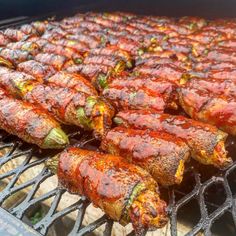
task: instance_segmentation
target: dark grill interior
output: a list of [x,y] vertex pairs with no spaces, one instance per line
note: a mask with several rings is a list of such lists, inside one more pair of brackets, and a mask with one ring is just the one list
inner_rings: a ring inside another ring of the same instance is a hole
[[[236,231],[236,166],[235,145],[234,140],[230,140],[228,147],[230,153],[234,160],[234,164],[222,172],[211,167],[201,166],[192,161],[187,168],[184,180],[180,186],[167,189],[161,189],[163,198],[169,203],[168,209],[170,220],[170,227],[171,235],[177,235],[179,228],[179,222],[190,226],[190,231],[185,235],[195,235],[202,232],[206,235],[235,235]],[[0,181],[5,181],[6,184],[0,188],[0,205],[4,208],[7,200],[13,195],[26,188],[30,187],[26,196],[18,202],[11,208],[7,209],[12,216],[24,221],[24,216],[33,208],[40,203],[50,198],[54,199],[47,213],[40,221],[35,224],[30,226],[42,235],[46,235],[49,229],[57,220],[66,216],[72,212],[77,212],[77,218],[70,230],[70,235],[83,235],[88,234],[105,224],[103,236],[111,235],[113,223],[109,218],[104,215],[95,221],[87,225],[82,224],[86,209],[90,204],[87,199],[83,197],[63,210],[57,212],[57,207],[66,191],[59,186],[43,195],[33,197],[43,183],[54,174],[45,168],[37,175],[28,181],[23,183],[17,184],[20,177],[28,170],[42,164],[46,159],[55,154],[55,153],[42,152],[35,147],[32,147],[23,143],[17,139],[1,131],[0,134]],[[96,148],[96,144],[91,140],[85,143],[84,139],[89,140],[88,135],[78,132],[70,135],[71,142],[86,148]],[[0,28],[16,26],[38,19],[45,18],[45,16],[28,19],[26,17],[11,19],[0,23]],[[22,159],[22,164],[7,172],[2,171],[5,165],[11,162],[14,159]],[[33,156],[40,157],[36,160]],[[128,235],[134,235],[133,231]]]

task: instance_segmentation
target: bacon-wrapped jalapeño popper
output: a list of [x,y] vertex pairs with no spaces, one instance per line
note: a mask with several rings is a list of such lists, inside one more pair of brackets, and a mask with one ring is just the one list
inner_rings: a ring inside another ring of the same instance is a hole
[[2,31],[0,31],[0,47],[5,47],[6,45],[10,43],[10,39],[5,35],[4,35]]
[[[99,90],[105,90],[104,92],[105,96],[109,99],[110,95],[109,97],[107,96],[108,92],[106,90],[110,88],[111,89],[114,87],[120,87],[122,91],[123,88],[128,88],[133,90],[133,92],[139,92],[143,91],[143,94],[147,93],[145,94],[152,93],[154,97],[156,93],[157,97],[158,96],[162,95],[167,107],[169,108],[176,109],[177,107],[177,103],[178,99],[176,90],[177,88],[176,84],[170,81],[163,79],[147,75],[136,76],[131,74],[125,73],[121,74],[123,75],[118,76],[102,77],[98,77],[96,83],[95,82],[96,86]],[[113,98],[112,96],[111,101]]]
[[230,69],[234,69],[236,66],[236,64],[232,62],[223,62],[208,60],[202,59],[204,60],[199,61],[195,63],[192,63],[192,69],[196,71],[200,71],[206,72],[210,70],[219,70]]
[[[170,58],[181,61],[182,62],[188,61],[189,58],[188,57],[186,54],[174,52],[172,51],[168,51],[169,50],[165,51],[161,51],[149,52],[145,52],[144,54],[144,52],[140,55],[135,58],[137,59],[141,58],[142,59],[153,57],[156,56],[154,57],[166,58]],[[156,64],[158,64],[157,62]]]
[[[190,71],[188,75],[183,77],[182,79],[187,79],[189,78],[196,77],[208,79],[208,78],[213,79],[230,80],[234,82],[236,82],[236,70],[234,66],[232,67],[234,68],[226,68],[228,67],[217,69],[211,69],[211,68],[204,71]],[[182,82],[184,80],[181,80],[181,81]]]
[[68,34],[64,37],[71,40],[75,40],[79,42],[85,43],[89,45],[89,48],[96,48],[100,47],[102,42],[98,38],[92,35],[84,33],[80,34],[79,33],[75,34],[72,33],[71,35],[70,33]]
[[181,183],[183,177],[184,169],[185,162],[189,159],[190,153],[189,148],[184,141],[169,134],[162,132],[155,132],[147,130],[141,130],[129,129],[121,127],[117,127],[107,132],[107,134],[103,137],[101,145],[101,149],[112,154],[122,156],[132,163],[137,165],[145,169],[153,176],[156,181],[162,185],[167,186]]
[[68,58],[73,60],[75,64],[79,64],[82,63],[83,59],[82,55],[78,53],[75,49],[68,47],[67,47],[60,45],[53,44],[49,42],[43,46],[42,51],[45,53],[52,53],[64,56]]
[[66,71],[73,73],[79,73],[86,77],[87,79],[92,80],[93,77],[101,73],[105,75],[110,73],[112,70],[113,69],[109,66],[98,64],[79,64],[81,65],[76,65],[66,68]]
[[93,130],[95,137],[100,138],[106,131],[111,125],[114,114],[113,107],[108,103],[96,96],[92,96],[88,94],[82,92],[78,92],[73,89],[55,86],[54,84],[48,85],[41,84],[38,82],[26,80],[25,76],[21,82],[20,78],[15,81],[13,77],[9,77],[5,82],[1,84],[7,90],[13,94],[17,94],[26,101],[41,107],[46,110],[50,113],[60,122],[71,125],[75,125],[88,130]]
[[137,235],[142,235],[145,231],[163,227],[168,221],[166,210],[166,203],[160,199],[157,185],[153,178],[144,170],[137,166],[129,163],[123,158],[119,156],[115,156],[77,148],[68,148],[56,156],[46,162],[47,167],[57,174],[59,182],[71,193],[86,196],[95,206],[100,208],[112,219],[119,222],[124,225],[131,222]]
[[141,74],[146,74],[150,75],[164,79],[171,81],[178,85],[180,84],[180,81],[186,73],[186,70],[180,68],[173,64],[157,64],[151,67],[151,66],[140,65],[133,70],[138,74],[143,75]]
[[95,48],[90,51],[92,54],[97,55],[113,55],[120,58],[126,62],[126,67],[128,68],[132,68],[134,64],[134,61],[129,53],[115,46],[106,46],[108,47]]
[[64,148],[68,143],[68,139],[66,135],[60,127],[60,126],[53,118],[43,111],[26,102],[16,99],[7,94],[4,90],[0,89],[0,128],[3,129],[11,134],[16,135],[25,141],[31,143],[35,144],[42,148],[47,149],[57,149]]
[[214,49],[210,50],[205,50],[204,57],[202,58],[214,61],[227,62],[227,61],[231,62],[236,63],[236,52],[235,50],[227,49]]
[[105,88],[102,93],[102,96],[112,103],[117,109],[117,110],[136,109],[152,109],[161,112],[163,112],[166,107],[167,109],[167,105],[165,102],[163,95],[155,91],[150,90],[141,88],[137,89],[133,87],[114,86],[110,86],[112,87]]
[[30,24],[34,27],[32,28],[35,28],[38,34],[42,35],[46,30],[48,26],[48,21],[35,21]]
[[112,55],[99,55],[88,53],[84,59],[83,63],[86,64],[99,64],[109,66],[113,68],[113,72],[116,74],[118,74],[125,70],[126,64],[126,62],[122,59],[119,57]]
[[56,72],[56,71],[52,66],[41,63],[34,60],[30,60],[25,62],[20,63],[17,67],[17,70],[20,71],[24,72],[33,76],[39,80],[42,81],[46,78],[47,78],[55,74]]
[[13,50],[18,50],[27,51],[32,55],[34,56],[35,55],[39,52],[40,47],[39,46],[36,42],[24,41],[20,41],[18,42],[10,43],[6,46],[9,48]]
[[20,72],[8,69],[8,71],[4,71],[1,67],[0,74],[0,87],[4,88],[12,95],[17,98],[21,98],[22,96],[21,88],[22,89],[27,88],[28,85],[29,87],[31,83],[36,83],[39,81],[32,76],[23,72]]
[[203,164],[210,164],[216,166],[214,167],[222,168],[230,164],[231,160],[227,155],[224,145],[224,143],[228,135],[214,126],[201,122],[197,121],[181,116],[176,116],[168,114],[161,114],[156,112],[150,111],[140,111],[130,110],[128,111],[122,111],[118,113],[114,119],[114,122],[120,126],[128,128],[139,129],[147,129],[155,131],[164,132],[171,134],[181,139],[186,142],[190,149],[192,157],[198,161]]
[[[85,78],[78,74],[69,73],[60,71],[62,72],[57,72],[56,74],[49,78],[45,77],[42,82],[46,84],[54,84],[57,86],[67,88],[71,88],[77,91],[78,92],[83,92],[90,95],[94,95],[94,96],[98,95],[96,90],[89,81],[85,79]],[[0,67],[0,84],[3,86],[7,86],[8,88],[14,96],[18,96],[18,93],[15,93],[16,89],[14,88],[14,84],[17,84],[17,87],[21,87],[21,83],[23,85],[28,83],[29,84],[33,82],[40,82],[42,81],[30,75],[23,72],[22,72],[11,70],[5,67]],[[14,83],[10,82],[14,79]]]
[[92,84],[85,78],[81,75],[77,73],[70,73],[62,71],[58,72],[54,75],[48,78],[44,79],[44,82],[47,83],[51,83],[61,87],[64,87],[71,88],[77,91],[78,92],[83,92],[90,95],[98,95],[97,91],[96,90]]
[[196,89],[200,89],[201,91],[208,92],[211,94],[218,95],[235,98],[236,92],[236,80],[234,81],[230,79],[224,79],[204,78],[198,78],[195,77],[191,78],[183,78],[181,81],[182,86],[183,84],[189,88]]
[[49,53],[40,53],[36,55],[34,59],[39,62],[53,67],[56,70],[61,70],[65,67],[72,65],[74,65],[74,64],[73,60],[67,58],[67,57],[60,55]]
[[67,68],[66,69],[67,72],[73,73],[77,73],[82,75],[91,82],[95,85],[97,80],[103,80],[110,76],[111,75],[116,75],[116,73],[114,70],[114,68],[108,65],[100,64],[94,64],[90,63],[92,64],[83,64],[71,66]]
[[194,119],[202,121],[216,126],[220,129],[232,135],[236,135],[236,102],[235,98],[229,97],[222,95],[215,95],[205,91],[201,91],[200,89],[194,88],[189,88],[185,86],[179,88],[179,100],[180,104],[187,114]]
[[53,43],[67,47],[73,48],[74,49],[78,52],[80,53],[84,53],[88,51],[89,51],[89,45],[87,43],[83,42],[78,42],[75,40],[63,39],[59,39],[61,40],[53,40],[52,43]]
[[24,62],[33,58],[31,54],[29,52],[21,50],[15,49],[15,50],[7,48],[1,48],[0,51],[0,64],[10,68],[15,68],[19,63]]
[[170,58],[155,56],[156,55],[145,58],[139,58],[135,61],[135,65],[139,67],[143,66],[148,67],[154,67],[158,65],[165,64],[172,64],[176,65],[176,66],[181,68],[188,69],[190,68],[190,62],[183,62],[174,58]]
[[11,40],[11,41],[15,41],[16,42],[27,38],[27,35],[22,31],[18,29],[8,28],[4,31],[4,35],[8,37],[7,38]]

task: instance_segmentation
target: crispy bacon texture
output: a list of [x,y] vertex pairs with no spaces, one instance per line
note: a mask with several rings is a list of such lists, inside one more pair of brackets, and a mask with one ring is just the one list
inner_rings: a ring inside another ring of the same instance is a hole
[[113,69],[112,67],[106,65],[98,64],[79,64],[81,65],[76,65],[66,68],[66,72],[67,71],[71,73],[78,73],[82,75],[87,79],[92,82],[99,76],[107,76],[112,73]]
[[105,55],[110,56],[112,55],[117,57],[125,61],[126,63],[127,68],[132,68],[134,64],[134,62],[130,54],[127,52],[121,49],[120,49],[116,46],[106,46],[108,47],[96,48],[92,49],[90,52],[95,55]]
[[9,43],[10,43],[10,39],[5,35],[4,34],[3,32],[0,32],[0,47],[4,47],[5,46]]
[[47,166],[55,172],[56,172],[60,183],[70,192],[76,194],[84,195],[96,206],[100,208],[112,219],[125,225],[131,221],[137,235],[141,235],[146,231],[162,227],[167,223],[166,204],[159,196],[158,187],[155,181],[147,172],[140,168],[127,162],[123,157],[99,153],[94,151],[83,150],[78,148],[68,148],[47,162]]
[[62,87],[50,84],[49,85],[41,84],[37,81],[37,82],[31,80],[24,76],[20,77],[20,75],[16,81],[13,76],[9,76],[1,85],[5,87],[10,93],[19,95],[23,99],[34,105],[38,106],[47,111],[60,122],[65,124],[74,125],[78,126],[87,130],[93,130],[96,138],[101,138],[104,134],[110,127],[112,123],[112,118],[114,115],[114,110],[112,106],[107,102],[100,98],[96,96],[92,96],[83,92],[78,92],[73,89]]
[[55,74],[56,72],[56,71],[52,66],[41,63],[34,60],[31,60],[21,63],[17,66],[17,70],[24,72],[33,76],[39,80],[42,81],[46,78],[47,78]]
[[209,93],[218,96],[223,96],[228,97],[235,98],[236,92],[236,80],[234,81],[233,81],[229,79],[222,79],[208,78],[204,78],[192,77],[194,78],[186,79],[182,79],[181,83],[185,85],[187,87],[193,89],[198,89],[202,91],[203,92]]
[[5,30],[4,33],[5,36],[12,41],[16,42],[21,40],[26,39],[27,35],[22,31],[18,29],[9,28]]
[[230,98],[223,96],[211,94],[207,93],[209,92],[202,91],[199,89],[185,87],[179,88],[179,100],[182,107],[185,111],[188,114],[194,119],[208,123],[216,126],[229,134],[236,135],[236,105],[235,98]]
[[12,70],[8,70],[10,69],[4,71],[1,67],[0,74],[0,87],[4,88],[6,90],[15,97],[20,98],[24,95],[25,89],[32,83],[37,83],[38,81],[38,80],[31,76],[23,72],[19,72]]
[[29,24],[25,24],[21,26],[20,29],[21,31],[27,35],[33,36],[34,35],[38,36],[37,35],[39,34],[36,29],[36,28],[32,26],[34,25]]
[[24,62],[28,60],[32,59],[32,55],[29,52],[21,50],[15,49],[15,50],[7,48],[1,48],[0,51],[0,64],[6,66],[10,68],[15,68],[19,63]]
[[68,47],[63,46],[61,45],[53,44],[49,42],[43,46],[42,51],[45,53],[51,53],[56,54],[67,57],[68,58],[73,60],[75,64],[79,64],[82,63],[83,59],[82,55],[78,53],[75,49]]
[[129,129],[121,127],[117,127],[109,131],[103,139],[101,145],[101,149],[105,151],[115,155],[119,155],[125,157],[128,161],[141,167],[148,171],[152,175],[156,181],[162,185],[167,186],[175,184],[180,184],[182,180],[184,171],[184,167],[185,163],[189,158],[190,151],[188,147],[182,140],[171,135],[163,132],[156,132],[145,130]]
[[224,144],[227,137],[227,134],[221,131],[214,126],[201,122],[190,119],[183,116],[176,116],[168,114],[162,114],[155,112],[144,110],[137,111],[135,110],[130,110],[128,111],[123,111],[118,113],[114,119],[114,122],[118,125],[127,128],[137,129],[150,130],[161,132],[165,132],[183,140],[189,146],[191,153],[192,157],[198,161],[203,164],[209,165],[214,165],[215,167],[222,168],[229,165],[232,161],[227,155]]
[[[177,109],[177,100],[178,100],[176,88],[177,90],[177,88],[176,84],[170,81],[152,76],[148,75],[134,76],[136,75],[124,74],[124,72],[121,76],[117,76],[103,77],[102,76],[98,77],[95,84],[98,89],[101,90],[106,89],[104,90],[115,88],[113,87],[118,87],[122,89],[129,89],[137,93],[142,91],[144,95],[145,94],[152,94],[152,96],[158,96],[156,97],[162,96],[166,104],[166,107],[173,109]],[[111,99],[113,99],[113,94],[112,94],[108,96],[108,100],[111,95]],[[104,94],[106,94],[106,91],[104,91]],[[145,105],[145,101],[143,101],[144,103],[144,107]]]
[[166,107],[166,104],[163,97],[160,93],[146,89],[142,88],[137,89],[133,88],[118,86],[111,86],[109,87],[104,89],[102,93],[102,96],[106,99],[110,101],[117,109],[117,110],[134,109],[152,109],[158,111],[163,112]]
[[35,56],[39,51],[40,48],[38,44],[34,42],[22,41],[18,41],[20,42],[16,42],[7,44],[7,47],[13,50],[19,50],[28,51],[31,55]]
[[236,67],[236,64],[232,62],[223,62],[208,60],[202,59],[204,60],[198,61],[200,62],[194,63],[192,64],[192,68],[197,71],[204,72],[210,71],[213,70],[213,71],[216,70],[233,69]]
[[136,41],[129,39],[125,37],[121,37],[117,38],[110,38],[110,44],[114,46],[115,45],[121,49],[122,50],[124,50],[128,52],[132,55],[138,55],[143,48],[143,45]]
[[93,35],[85,34],[67,34],[65,37],[70,40],[74,40],[84,43],[88,44],[90,49],[94,48],[97,48],[102,44],[100,40],[94,36]]
[[118,74],[125,70],[126,65],[125,61],[116,56],[112,55],[102,55],[90,54],[92,53],[88,54],[87,55],[84,59],[84,64],[99,64],[111,67],[113,68],[113,72],[116,74]]
[[73,48],[75,50],[79,53],[84,53],[88,51],[89,49],[89,45],[87,43],[83,42],[78,42],[75,40],[64,39],[60,39],[58,40],[52,40],[52,44],[53,43],[67,47]]
[[206,59],[214,61],[227,62],[229,62],[236,63],[236,51],[234,50],[227,49],[229,50],[221,49],[217,49],[213,50],[207,51],[206,55],[203,57]]
[[41,148],[51,148],[55,149],[58,148],[60,149],[65,147],[68,143],[68,139],[66,135],[62,130],[57,122],[53,118],[43,111],[35,107],[28,103],[15,99],[7,94],[4,90],[0,89],[0,128],[6,131],[11,134],[16,135],[25,141],[31,143],[38,145]]
[[70,73],[61,71],[50,77],[44,80],[45,83],[48,83],[58,85],[56,86],[71,88],[77,91],[78,92],[82,92],[91,95],[98,95],[97,91],[96,90],[88,80],[81,75],[76,73]]
[[65,67],[74,65],[74,63],[73,61],[68,59],[67,57],[60,55],[48,53],[40,53],[35,56],[35,60],[41,63],[51,66],[56,70],[61,70]]
[[186,71],[180,68],[173,64],[158,64],[152,67],[146,66],[138,66],[133,70],[137,73],[143,75],[141,74],[146,74],[150,75],[164,79],[174,82],[177,86],[178,85],[180,84],[180,80],[186,72]]

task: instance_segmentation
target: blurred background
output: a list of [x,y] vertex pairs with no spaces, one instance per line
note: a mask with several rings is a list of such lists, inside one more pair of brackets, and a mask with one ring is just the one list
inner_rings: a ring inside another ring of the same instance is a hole
[[137,13],[173,16],[194,15],[211,18],[218,17],[236,17],[236,0],[121,0],[117,1],[113,0],[40,0],[0,0],[0,19],[22,16],[34,16],[56,11],[61,10],[72,10],[70,9],[85,11],[96,9],[98,11],[125,10]]

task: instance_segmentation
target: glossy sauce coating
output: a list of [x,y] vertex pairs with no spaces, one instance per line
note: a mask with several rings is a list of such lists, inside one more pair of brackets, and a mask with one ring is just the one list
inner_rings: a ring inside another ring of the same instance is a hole
[[98,64],[79,64],[81,65],[76,65],[68,67],[66,70],[67,71],[71,73],[78,73],[84,76],[89,80],[91,81],[94,77],[96,77],[99,73],[106,74],[112,71],[113,68],[109,66]]
[[59,128],[59,125],[53,118],[43,111],[35,107],[28,103],[15,99],[7,94],[4,90],[0,89],[0,127],[11,134],[16,135],[25,141],[30,143],[37,144],[39,147],[44,148],[45,139],[53,128]]
[[177,107],[177,100],[178,100],[176,88],[177,90],[177,88],[176,84],[170,81],[156,77],[148,75],[137,76],[133,76],[125,74],[121,76],[111,77],[108,79],[107,86],[109,88],[117,87],[133,89],[133,91],[148,91],[153,92],[153,94],[158,96],[162,95],[167,107],[170,108],[176,109]]
[[73,61],[69,61],[67,57],[61,55],[45,53],[40,53],[35,56],[35,60],[41,63],[52,66],[55,70],[62,70],[66,63],[68,65],[72,65],[74,64]]
[[221,131],[214,126],[201,122],[190,119],[183,116],[176,116],[168,114],[161,114],[156,112],[144,110],[137,111],[133,110],[127,111],[122,111],[117,114],[115,118],[116,123],[120,126],[128,128],[139,129],[146,129],[161,132],[165,132],[175,136],[182,139],[189,147],[193,158],[200,162],[204,164],[210,164],[220,168],[224,167],[230,163],[230,158],[227,158],[227,152],[225,151],[224,144],[227,134]]
[[28,60],[32,59],[32,55],[29,52],[21,50],[15,49],[15,50],[7,48],[1,48],[0,51],[0,58],[2,58],[10,62],[14,66],[15,66],[20,63]]
[[51,77],[45,79],[45,82],[51,83],[61,87],[64,87],[71,88],[79,92],[83,92],[90,95],[97,95],[97,92],[90,82],[87,80],[82,76],[80,74],[63,72],[62,71],[57,73]]
[[59,39],[61,40],[53,40],[52,43],[53,43],[64,46],[69,47],[74,49],[78,52],[83,52],[81,53],[88,51],[89,47],[87,43],[82,42],[78,42],[75,40],[63,39]]
[[7,70],[9,71],[0,71],[0,87],[5,89],[6,90],[15,97],[19,98],[24,95],[24,86],[27,87],[27,85],[32,83],[36,83],[39,81],[33,77],[23,72],[20,72],[12,70]]
[[180,80],[185,72],[185,71],[179,68],[172,64],[160,64],[153,67],[143,66],[136,67],[134,71],[135,71],[141,74],[146,74],[150,75],[164,79],[166,79],[175,83],[179,86]]
[[6,35],[5,36],[3,32],[0,32],[0,47],[6,46],[9,42],[10,44],[10,40]]
[[20,50],[27,51],[32,55],[36,55],[39,51],[39,45],[37,43],[33,42],[19,41],[20,42],[16,42],[7,44],[7,47],[13,50]]
[[24,95],[24,99],[28,101],[33,104],[38,105],[53,114],[55,118],[64,123],[77,125],[81,125],[76,115],[76,108],[85,106],[87,94],[81,93],[77,93],[76,91],[56,86],[50,86],[35,84],[31,90]]
[[12,41],[19,41],[27,37],[27,35],[22,31],[18,29],[9,28],[4,31],[4,35]]
[[188,80],[187,80],[185,85],[189,88],[192,89],[199,89],[204,92],[207,92],[214,95],[220,96],[224,96],[234,98],[236,98],[236,81],[233,81],[229,79],[228,80],[224,79],[204,78],[192,78]]
[[51,66],[44,64],[41,63],[34,60],[29,60],[31,61],[28,61],[21,63],[17,66],[17,70],[24,72],[33,76],[38,79],[42,81],[46,78],[51,76],[56,73],[55,69]]
[[158,111],[162,111],[165,109],[166,105],[164,99],[162,95],[156,92],[146,89],[141,88],[137,89],[133,88],[118,86],[112,86],[114,87],[109,87],[104,89],[102,93],[103,97],[110,101],[118,110],[133,109],[153,109]]
[[119,57],[127,62],[130,62],[132,65],[132,58],[130,54],[125,51],[120,49],[116,46],[108,46],[106,47],[100,48],[96,48],[91,50],[91,53],[97,55],[113,55],[117,57]]
[[184,110],[194,119],[198,120],[214,125],[232,135],[236,135],[236,103],[234,98],[228,98],[224,96],[209,96],[209,93],[204,92],[197,89],[186,88],[184,87],[180,89],[179,96],[180,103]]
[[84,62],[86,64],[100,64],[115,68],[119,63],[122,63],[122,60],[120,58],[113,55],[99,55],[89,54],[85,57]]
[[82,62],[83,58],[75,49],[68,47],[63,46],[61,45],[53,44],[49,42],[43,46],[42,51],[46,53],[52,53],[64,56],[68,58],[73,59],[73,60],[75,63]]
[[179,184],[182,180],[184,168],[184,163],[188,160],[189,156],[189,148],[182,140],[175,137],[166,133],[160,132],[154,132],[142,130],[129,129],[118,127],[109,131],[102,141],[101,146],[102,150],[106,151],[114,155],[119,155],[125,157],[129,161],[134,164],[140,166],[148,171],[154,178],[157,182],[161,184],[166,186],[175,184]]
[[72,34],[67,34],[66,37],[67,39],[72,40],[76,40],[76,41],[88,44],[89,48],[96,48],[100,46],[101,45],[101,41],[97,38],[94,36],[87,34],[78,34],[70,35]]
[[[69,192],[85,195],[94,205],[100,208],[111,218],[123,224],[127,224],[131,220],[135,230],[137,233],[145,229],[147,230],[152,227],[154,228],[163,226],[167,221],[165,207],[166,209],[166,204],[159,198],[157,185],[155,182],[147,172],[136,166],[129,163],[119,156],[108,155],[92,151],[84,150],[76,148],[69,148],[58,155],[59,161],[57,173],[60,183],[67,188]],[[136,205],[136,199],[148,193],[151,194],[150,203],[139,206]],[[149,217],[147,213],[152,214],[152,209],[155,214],[151,216],[158,219],[158,223],[153,226],[148,221]],[[132,217],[135,210],[138,213],[137,217]],[[134,189],[140,186],[138,191],[134,194]],[[152,205],[153,208],[149,208],[149,204]],[[147,215],[142,215],[144,211]],[[52,159],[51,163],[54,165]],[[50,160],[49,162],[49,169],[50,167]]]

